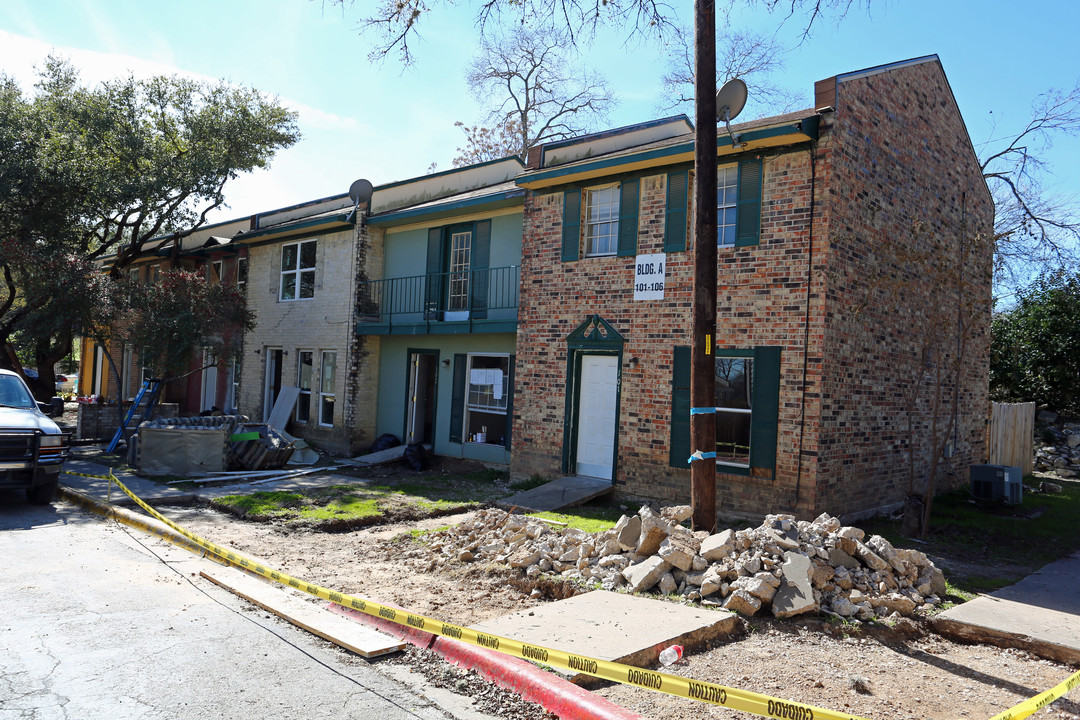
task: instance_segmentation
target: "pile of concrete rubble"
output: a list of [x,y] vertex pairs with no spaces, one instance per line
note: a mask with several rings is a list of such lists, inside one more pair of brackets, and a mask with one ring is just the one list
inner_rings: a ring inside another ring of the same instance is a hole
[[1034,465],[1036,471],[1054,474],[1061,479],[1074,479],[1080,476],[1080,423],[1066,423],[1060,427],[1048,426],[1042,430],[1042,438],[1037,438]]
[[534,578],[546,573],[599,585],[604,589],[672,595],[750,615],[768,611],[779,618],[821,612],[864,621],[898,614],[906,616],[938,604],[946,589],[944,576],[921,551],[895,548],[881,536],[865,537],[864,532],[824,513],[812,522],[798,521],[791,515],[769,515],[759,527],[734,531],[730,529],[715,533],[693,532],[680,524],[692,515],[689,505],[662,509],[659,513],[646,506],[633,516],[623,516],[613,530],[590,534],[576,529],[553,529],[543,521],[495,509],[480,511],[472,520],[429,537],[429,549],[446,561],[506,564]]

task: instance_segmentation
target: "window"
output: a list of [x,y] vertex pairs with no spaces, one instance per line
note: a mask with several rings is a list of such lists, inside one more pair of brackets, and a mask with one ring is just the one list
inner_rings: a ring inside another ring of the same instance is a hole
[[469,355],[465,416],[465,442],[505,445],[508,422],[508,407],[510,384],[510,355],[477,355]]
[[602,188],[585,190],[585,216],[586,228],[585,239],[585,256],[597,256],[616,255],[619,231],[619,185],[612,185]]
[[722,247],[735,245],[737,212],[738,165],[732,165],[718,168],[717,197],[717,217],[718,245]]
[[715,357],[715,436],[717,464],[749,467],[751,436],[750,428],[752,411],[753,379],[753,360],[748,357]]
[[159,281],[161,272],[161,266],[157,264],[150,266],[148,271],[147,280],[148,283],[155,283]]
[[246,288],[248,273],[248,257],[242,257],[237,260],[237,269],[236,284],[239,292],[244,293]]
[[316,240],[309,240],[296,243],[292,243],[282,246],[281,261],[281,275],[279,300],[284,301],[312,298],[314,295],[316,255]]
[[336,352],[323,351],[322,356],[319,399],[319,424],[325,426],[333,426],[335,397],[334,391],[336,380]]
[[451,311],[469,310],[470,267],[470,260],[472,245],[472,231],[453,232],[450,237],[449,272],[449,298],[447,309]]
[[219,260],[217,261],[212,261],[209,265],[209,282],[211,283],[220,284],[222,280],[222,276],[223,262]]
[[691,402],[690,391],[691,359],[689,347],[675,347],[673,353],[672,397],[670,428],[669,462],[672,467],[688,469],[688,458],[697,450],[716,453],[717,470],[730,474],[767,476],[775,470],[776,461],[781,363],[781,348],[772,345],[742,349],[715,348],[715,448],[691,448]]
[[313,370],[313,351],[298,350],[297,355],[298,360],[297,377],[297,386],[299,393],[294,417],[297,422],[305,423],[309,421]]

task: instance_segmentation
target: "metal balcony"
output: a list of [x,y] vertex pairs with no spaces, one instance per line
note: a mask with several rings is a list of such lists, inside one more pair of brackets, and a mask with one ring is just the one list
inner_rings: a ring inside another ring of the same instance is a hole
[[424,334],[516,331],[519,299],[519,267],[512,266],[462,272],[450,272],[361,282],[358,289],[358,312],[357,333],[367,335],[394,334]]

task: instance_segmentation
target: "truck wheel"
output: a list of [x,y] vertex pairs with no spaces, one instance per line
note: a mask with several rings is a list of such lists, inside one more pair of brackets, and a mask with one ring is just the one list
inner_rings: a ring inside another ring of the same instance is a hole
[[58,478],[54,477],[45,483],[28,489],[27,492],[28,501],[32,504],[39,505],[46,505],[51,503],[55,497],[58,485]]

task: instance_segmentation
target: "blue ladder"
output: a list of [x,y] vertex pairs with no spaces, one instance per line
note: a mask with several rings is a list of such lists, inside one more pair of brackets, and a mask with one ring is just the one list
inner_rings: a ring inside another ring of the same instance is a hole
[[150,378],[145,381],[116,432],[107,448],[107,453],[113,453],[125,430],[136,414],[144,397],[149,392],[146,409],[142,419],[151,421],[162,387],[162,380],[155,378]]

